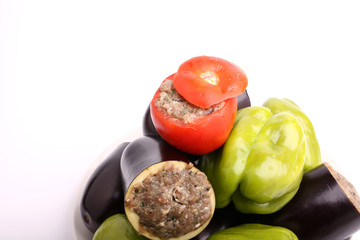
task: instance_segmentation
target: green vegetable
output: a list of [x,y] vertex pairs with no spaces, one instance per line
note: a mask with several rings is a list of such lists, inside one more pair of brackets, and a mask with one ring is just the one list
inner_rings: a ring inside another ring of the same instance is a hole
[[318,144],[310,121],[297,105],[289,100],[278,100],[274,98],[268,100],[263,107],[250,107],[239,110],[237,114],[235,123],[229,137],[223,147],[212,153],[202,156],[199,168],[206,173],[215,191],[217,208],[223,208],[233,201],[236,209],[244,213],[266,214],[276,212],[291,200],[298,190],[304,171],[312,168],[321,162]]
[[93,237],[93,240],[120,240],[118,239],[125,240],[143,240],[148,239],[138,234],[134,229],[124,214],[116,214],[106,219],[100,226],[95,233]]
[[268,214],[269,214],[277,211],[287,204],[295,195],[298,192],[296,191],[300,188],[296,188],[295,190],[281,196],[270,201],[263,203],[259,203],[253,200],[247,198],[242,195],[239,189],[235,191],[232,197],[233,202],[236,209],[241,212],[244,213]]
[[291,231],[285,228],[276,226],[272,226],[260,224],[244,224],[239,226],[221,230],[215,233],[208,238],[208,240],[224,240],[222,239],[231,240],[298,240],[297,236]]
[[275,114],[283,112],[287,112],[293,114],[299,121],[304,131],[305,135],[305,142],[307,151],[304,169],[306,171],[311,169],[321,164],[322,160],[321,159],[321,154],[320,149],[315,133],[312,123],[302,110],[293,102],[287,99],[273,98],[269,98],[263,105],[271,110],[273,114]]
[[[239,186],[238,193],[232,197],[236,208],[240,211],[246,213],[255,213],[262,214],[275,212],[285,205],[295,194],[299,186],[302,179],[306,151],[303,130],[297,119],[292,114],[286,113],[280,113],[273,116],[265,123],[252,146],[251,146],[242,180]],[[249,205],[253,207],[245,207],[241,205]]]
[[240,187],[241,192],[248,198],[255,199],[261,203],[267,202],[284,194],[293,191],[299,185],[301,180],[305,157],[305,151],[304,138],[302,128],[294,116],[287,113],[280,113],[269,119],[262,128],[250,150],[250,153],[247,159],[246,171],[244,171],[244,175]]
[[204,156],[200,163],[200,167],[206,174],[214,189],[216,198],[216,208],[223,208],[231,202],[231,197],[237,188],[242,178],[248,155],[250,151],[250,147],[254,142],[262,127],[272,115],[269,109],[262,107],[248,107],[239,111],[236,117],[236,122],[229,137],[223,147],[223,151],[218,151]]

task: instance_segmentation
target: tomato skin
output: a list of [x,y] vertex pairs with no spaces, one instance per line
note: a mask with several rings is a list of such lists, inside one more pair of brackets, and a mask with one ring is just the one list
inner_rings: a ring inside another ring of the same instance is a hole
[[220,109],[210,114],[186,124],[180,120],[172,118],[165,114],[154,105],[159,96],[160,90],[158,89],[153,98],[150,105],[150,112],[153,123],[160,136],[170,144],[184,152],[196,155],[202,155],[213,151],[220,147],[226,140],[230,133],[235,119],[237,108],[237,98],[235,97],[225,100],[225,105]]
[[[237,96],[244,92],[248,84],[247,76],[238,66],[224,59],[215,57],[205,56],[198,56],[190,59],[181,64],[177,72],[174,76],[173,83],[176,90],[186,99],[193,104],[201,107],[206,108],[229,98]],[[210,81],[204,80],[203,74],[207,75]],[[209,77],[209,73],[212,75]],[[214,81],[215,78],[218,81]]]

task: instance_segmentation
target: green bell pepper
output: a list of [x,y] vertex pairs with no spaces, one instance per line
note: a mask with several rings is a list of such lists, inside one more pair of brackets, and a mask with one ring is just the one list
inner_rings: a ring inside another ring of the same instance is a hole
[[268,120],[262,128],[250,150],[247,161],[242,180],[237,191],[233,196],[233,201],[237,210],[246,213],[266,214],[276,212],[292,199],[300,185],[302,179],[306,150],[303,130],[298,120],[292,114],[283,112],[275,115]]
[[[301,119],[289,111],[278,111],[272,105],[273,112],[268,107],[248,107],[238,111],[233,129],[223,147],[209,154],[202,156],[199,168],[205,172],[215,191],[217,208],[222,208],[228,205],[232,200],[236,208],[241,212],[248,213],[268,214],[278,210],[291,200],[299,187],[303,175],[307,152],[306,133]],[[291,110],[302,117],[301,113],[294,110],[302,111],[296,105],[289,100],[285,100],[295,109]]]
[[274,226],[259,224],[245,224],[238,226],[221,230],[211,235],[207,240],[221,240],[225,239],[230,240],[298,240],[297,236],[290,230],[282,227]]
[[200,169],[205,172],[214,189],[216,198],[216,207],[221,208],[227,206],[231,201],[231,197],[237,188],[242,178],[248,155],[250,151],[250,147],[254,142],[262,127],[272,116],[272,114],[269,109],[262,107],[250,107],[239,110],[239,111],[236,117],[236,123],[235,123],[231,133],[223,147],[222,151],[217,151],[203,156],[202,160],[200,162]]
[[284,206],[294,197],[297,192],[297,190],[300,188],[296,188],[295,190],[275,199],[272,200],[264,203],[259,203],[250,199],[246,198],[241,194],[240,189],[237,189],[232,196],[232,199],[235,207],[239,212],[246,213],[266,214],[270,214],[275,212],[282,208]]
[[293,102],[287,99],[273,98],[269,98],[263,105],[271,110],[273,114],[275,114],[283,112],[287,112],[293,114],[299,121],[303,128],[305,135],[305,142],[307,151],[304,169],[306,171],[311,169],[321,164],[322,160],[321,159],[321,154],[320,149],[315,133],[312,123],[302,110]]
[[127,240],[143,240],[148,239],[138,234],[134,228],[132,226],[125,215],[123,214],[116,214],[106,219],[100,226],[95,233],[93,237],[93,240],[120,240],[118,239]]
[[302,178],[306,151],[303,131],[301,126],[296,118],[292,114],[286,113],[281,113],[275,115],[267,121],[259,133],[255,142],[251,147],[247,160],[246,169],[240,185],[240,191],[246,197],[254,200],[259,203],[265,203],[282,196],[298,188]]

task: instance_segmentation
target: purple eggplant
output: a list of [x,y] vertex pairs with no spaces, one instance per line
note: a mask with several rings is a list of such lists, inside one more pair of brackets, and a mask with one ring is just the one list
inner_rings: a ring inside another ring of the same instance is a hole
[[293,199],[283,208],[269,217],[269,222],[274,225],[278,225],[290,229],[297,235],[299,239],[306,240],[316,240],[320,239],[337,240],[347,239],[353,234],[360,229],[360,199],[353,186],[341,175],[332,168],[329,164],[325,163],[305,173],[301,184],[299,190]]
[[[125,212],[128,219],[135,229],[143,235],[152,239],[157,237],[163,239],[171,238],[175,239],[182,238],[189,239],[198,234],[207,226],[210,221],[215,209],[215,196],[213,190],[204,173],[195,168],[191,160],[191,156],[173,147],[161,138],[144,136],[137,139],[130,143],[123,152],[120,168],[125,198]],[[201,207],[193,209],[198,202],[204,203]],[[190,199],[196,199],[192,203]],[[194,221],[188,221],[188,219],[194,219]]]
[[143,171],[152,165],[163,161],[176,160],[185,162],[190,163],[189,155],[171,146],[162,139],[161,138],[151,137],[144,136],[137,139],[132,142],[128,145],[124,151],[122,156],[122,160],[120,163],[120,168],[124,192],[126,192],[133,180]]
[[150,112],[150,105],[149,105],[146,110],[143,119],[142,127],[143,135],[146,136],[153,136],[158,137],[160,136],[157,131],[153,123]]
[[94,233],[105,219],[117,213],[124,213],[124,196],[121,181],[119,163],[120,163],[122,154],[125,148],[130,143],[125,142],[121,144],[98,166],[89,179],[83,193],[80,206],[81,216],[84,224],[90,231]]
[[205,240],[213,233],[219,230],[247,223],[258,223],[284,227],[289,229],[295,233],[300,240],[341,240],[348,239],[356,232],[360,229],[360,198],[351,184],[341,175],[331,168],[330,164],[324,163],[313,169],[308,171],[304,174],[302,182],[297,193],[291,201],[281,209],[275,213],[266,215],[248,214],[238,213],[232,204],[222,209],[217,209],[208,227],[194,239],[199,240]]
[[250,107],[251,106],[251,102],[249,96],[247,92],[247,90],[245,90],[242,94],[237,96],[237,110],[239,110],[246,107]]

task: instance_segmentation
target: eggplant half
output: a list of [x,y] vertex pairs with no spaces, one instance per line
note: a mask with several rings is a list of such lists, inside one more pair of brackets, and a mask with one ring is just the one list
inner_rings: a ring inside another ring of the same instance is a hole
[[124,196],[121,181],[119,163],[120,163],[122,154],[125,148],[130,143],[124,142],[117,147],[95,170],[89,179],[83,193],[81,200],[80,209],[82,220],[85,226],[93,233],[95,232],[105,219],[117,213],[124,213]]
[[145,136],[135,140],[127,146],[123,153],[120,168],[125,196],[125,212],[128,219],[136,231],[147,238],[154,239],[190,239],[198,234],[207,226],[211,219],[215,210],[215,196],[212,187],[207,179],[206,175],[196,168],[194,166],[189,155],[176,149],[160,138],[147,137]]
[[338,239],[340,240],[349,238],[353,234],[360,229],[360,199],[354,187],[339,173],[332,168],[327,162],[305,173],[299,191],[291,201],[282,209],[269,217],[268,221],[272,224],[288,228],[297,235],[299,239],[306,240],[311,240],[326,239],[333,240]]
[[236,211],[235,207],[231,204],[225,208],[216,210],[214,216],[206,229],[194,239],[199,240],[205,240],[212,234],[217,231],[247,223],[257,223],[283,227],[292,231],[302,240],[343,240],[348,239],[356,232],[360,229],[360,199],[354,187],[341,175],[337,172],[327,163],[323,163],[317,167],[304,173],[303,179],[298,191],[292,200],[280,210],[272,214],[266,214],[262,215],[256,214],[243,214]]

